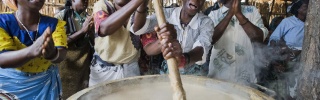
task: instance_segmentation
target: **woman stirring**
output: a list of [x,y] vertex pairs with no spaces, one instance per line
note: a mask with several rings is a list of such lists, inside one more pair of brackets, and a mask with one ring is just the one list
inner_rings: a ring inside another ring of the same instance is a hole
[[40,14],[39,11],[44,4],[45,0],[4,0],[4,3],[16,12],[0,14],[0,68],[0,99],[16,99],[29,100],[33,99],[38,100],[58,100],[61,96],[61,84],[58,69],[53,63],[59,63],[64,59],[66,54],[67,38],[64,27],[65,22],[46,16]]

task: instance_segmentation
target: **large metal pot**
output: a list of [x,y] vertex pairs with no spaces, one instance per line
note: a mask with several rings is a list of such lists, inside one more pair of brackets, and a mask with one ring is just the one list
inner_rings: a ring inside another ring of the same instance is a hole
[[[150,76],[146,76],[134,77],[113,81],[106,82],[90,87],[79,92],[71,96],[67,100],[100,100],[105,97],[111,96],[116,97],[111,100],[118,100],[116,98],[122,98],[124,98],[120,100],[169,100],[172,98],[170,84],[169,79],[167,75],[152,75]],[[197,100],[226,100],[226,98],[233,100],[273,100],[273,98],[268,96],[261,92],[252,88],[231,83],[204,77],[192,76],[186,76],[182,75],[181,77],[184,87],[186,91],[187,99],[190,100],[188,96],[197,96]],[[143,89],[149,89],[153,91],[151,92],[145,93]],[[161,92],[162,91],[158,89],[164,89],[165,87],[169,90]],[[199,88],[207,89],[202,91],[195,90]],[[205,95],[205,93],[214,93],[214,95]],[[160,88],[156,88],[160,84],[163,86]],[[198,92],[203,92],[206,97],[205,98],[202,94]],[[153,98],[147,98],[151,96],[156,96]],[[124,91],[126,93],[120,93]],[[220,98],[221,95],[224,98]],[[191,86],[192,88],[188,88]],[[110,99],[105,100],[110,100]]]

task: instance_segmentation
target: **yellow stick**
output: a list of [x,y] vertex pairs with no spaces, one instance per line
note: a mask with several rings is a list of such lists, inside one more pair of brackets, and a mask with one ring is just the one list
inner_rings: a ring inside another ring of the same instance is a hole
[[[173,89],[173,100],[186,100],[186,97],[181,80],[180,74],[177,66],[177,62],[175,58],[171,58],[167,60],[168,67],[169,73],[169,77],[171,85]],[[166,23],[166,22],[162,7],[160,4],[160,0],[154,0],[154,7],[158,22],[158,24],[159,26]]]

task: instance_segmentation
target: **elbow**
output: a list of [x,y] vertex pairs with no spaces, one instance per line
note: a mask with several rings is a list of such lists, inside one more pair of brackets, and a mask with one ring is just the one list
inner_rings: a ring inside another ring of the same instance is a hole
[[149,56],[153,56],[158,54],[160,53],[156,53],[156,52],[152,50],[144,49],[145,53]]
[[[263,43],[264,39],[264,36],[262,35],[254,35],[251,40],[252,42],[256,42]],[[261,34],[262,34],[262,33],[261,32]]]
[[100,37],[104,37],[112,34],[109,33],[111,33],[110,30],[111,29],[113,29],[109,26],[100,26],[99,31],[98,29],[98,34]]
[[160,50],[156,50],[151,47],[147,45],[144,47],[143,48],[145,52],[148,56],[152,56],[160,54],[162,52]]

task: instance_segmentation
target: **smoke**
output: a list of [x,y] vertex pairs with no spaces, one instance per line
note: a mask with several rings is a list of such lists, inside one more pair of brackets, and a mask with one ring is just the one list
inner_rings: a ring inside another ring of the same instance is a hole
[[254,53],[254,59],[252,63],[254,64],[255,68],[255,72],[258,79],[258,84],[261,84],[266,87],[270,89],[275,91],[277,95],[277,99],[286,99],[285,95],[290,95],[291,97],[295,97],[296,95],[297,84],[302,74],[302,68],[298,67],[301,65],[300,60],[300,56],[298,56],[294,53],[291,51],[287,51],[280,47],[271,47],[264,44],[257,43],[253,43]]

